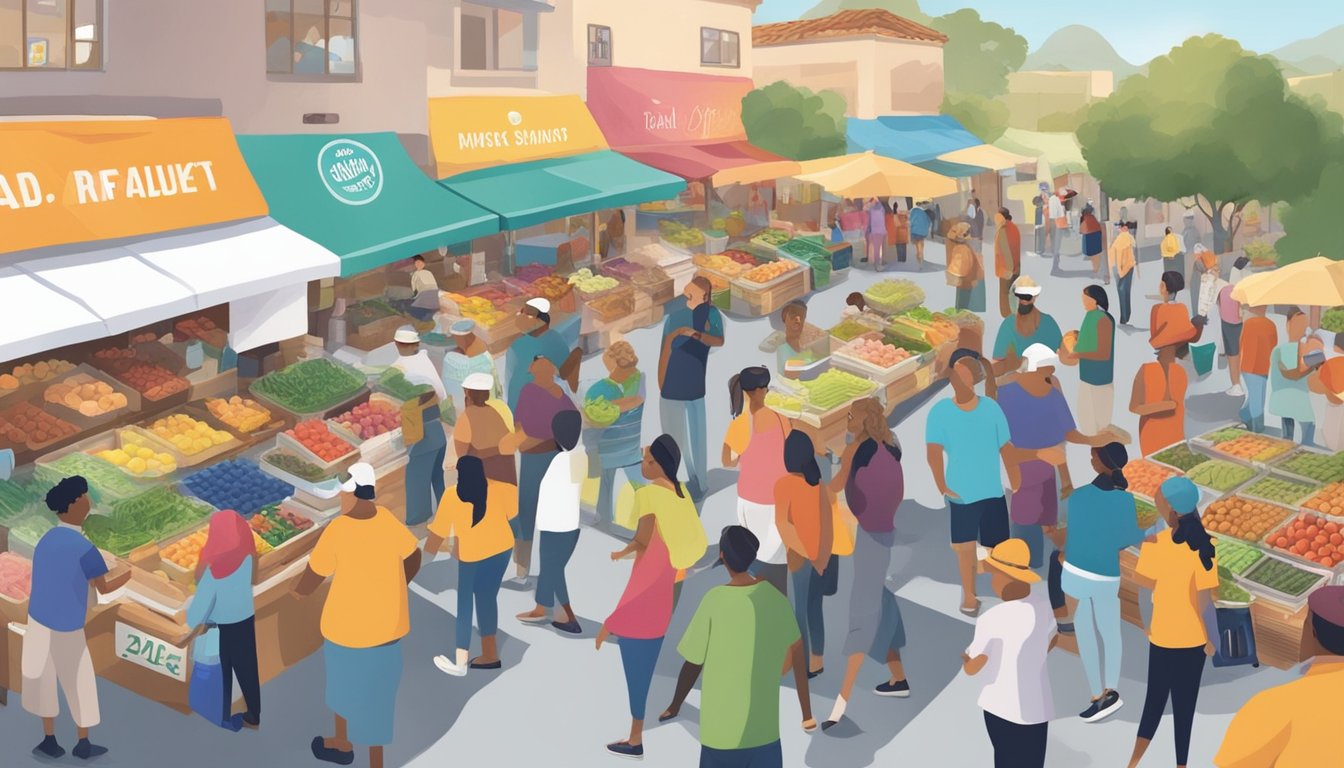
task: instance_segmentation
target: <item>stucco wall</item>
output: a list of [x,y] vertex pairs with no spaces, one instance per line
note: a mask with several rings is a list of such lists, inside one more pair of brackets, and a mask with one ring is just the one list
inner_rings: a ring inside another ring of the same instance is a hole
[[1082,72],[1024,71],[1008,74],[1008,93],[1003,97],[1010,109],[1010,125],[1031,130],[1037,130],[1040,118],[1058,113],[1073,112],[1085,105],[1110,95],[1114,88],[1114,76],[1110,71]]
[[941,45],[918,42],[868,38],[805,42],[757,48],[753,53],[755,63],[753,78],[758,86],[781,80],[815,90],[835,90],[845,97],[849,116],[864,119],[893,114],[936,114],[943,98],[943,58]]

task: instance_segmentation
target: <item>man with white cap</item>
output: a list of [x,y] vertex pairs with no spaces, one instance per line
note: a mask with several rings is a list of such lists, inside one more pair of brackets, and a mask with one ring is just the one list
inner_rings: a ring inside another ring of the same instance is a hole
[[513,415],[508,406],[493,395],[499,388],[492,375],[485,373],[471,373],[463,382],[464,407],[457,420],[453,435],[456,456],[473,455],[482,460],[487,479],[514,484],[518,484],[514,456],[516,449]]
[[312,739],[311,750],[316,759],[348,766],[354,759],[354,744],[368,747],[371,766],[382,766],[384,746],[393,742],[396,697],[403,670],[400,640],[410,632],[408,585],[419,570],[422,555],[415,537],[390,510],[374,503],[377,480],[373,467],[363,462],[350,466],[349,477],[342,486],[344,513],[328,523],[310,555],[308,566],[294,588],[297,598],[307,597],[329,578],[332,582],[321,616],[326,682],[325,702],[335,715],[334,735]]
[[455,417],[459,417],[464,407],[461,394],[464,383],[469,376],[479,373],[489,375],[494,386],[496,374],[493,356],[484,341],[476,334],[477,328],[475,321],[470,319],[461,319],[451,324],[449,331],[456,346],[445,355],[442,366],[442,378],[448,397],[453,404]]
[[445,431],[440,422],[439,404],[447,395],[444,384],[426,351],[419,348],[420,335],[412,328],[404,327],[397,331],[394,340],[400,356],[393,367],[402,371],[410,384],[431,386],[433,391],[424,393],[415,401],[407,403],[402,408],[403,436],[409,448],[409,461],[406,467],[406,524],[413,526],[428,523],[446,487],[443,472],[447,444]]
[[577,390],[577,378],[581,353],[579,349],[571,349],[557,332],[551,328],[551,302],[540,296],[528,300],[519,312],[519,321],[523,334],[510,345],[506,358],[507,374],[507,402],[510,408],[516,409],[519,396],[524,386],[533,380],[529,369],[537,356],[542,355],[549,359],[569,385],[571,391]]
[[1022,275],[1013,283],[1011,291],[1018,301],[1017,314],[1000,325],[993,348],[994,368],[997,377],[1018,369],[1025,349],[1035,343],[1040,343],[1052,350],[1057,350],[1062,346],[1063,336],[1057,323],[1050,315],[1041,312],[1036,305],[1036,301],[1042,290],[1041,286],[1028,275]]

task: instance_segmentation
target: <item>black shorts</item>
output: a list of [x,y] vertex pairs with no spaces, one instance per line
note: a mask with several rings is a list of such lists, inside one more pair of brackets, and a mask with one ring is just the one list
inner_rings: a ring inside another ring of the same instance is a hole
[[950,511],[951,543],[956,544],[978,541],[984,547],[991,548],[1009,538],[1009,517],[1006,497],[996,497],[966,504],[962,504],[949,501]]
[[1224,348],[1224,354],[1231,357],[1240,355],[1240,337],[1243,325],[1240,323],[1231,324],[1224,321],[1221,324],[1222,335]]

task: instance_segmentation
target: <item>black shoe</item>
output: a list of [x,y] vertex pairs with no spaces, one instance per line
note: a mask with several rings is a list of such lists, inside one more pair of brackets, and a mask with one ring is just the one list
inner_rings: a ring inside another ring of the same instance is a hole
[[903,679],[893,682],[885,682],[875,687],[874,692],[877,695],[887,697],[896,697],[905,698],[910,696],[910,687],[907,680]]
[[76,746],[72,749],[72,753],[75,757],[86,760],[106,754],[109,750],[105,747],[93,744],[86,738],[79,740]]
[[579,634],[582,632],[582,628],[578,621],[564,622],[554,621],[550,624],[556,629],[563,632],[571,634]]
[[502,668],[502,660],[497,660],[493,662],[482,662],[474,660],[469,663],[469,669],[482,670],[498,670]]
[[838,725],[840,721],[836,720],[827,720],[821,723],[821,728],[823,732],[827,731],[836,725]]
[[644,749],[642,745],[632,745],[626,741],[620,741],[606,745],[607,753],[628,759],[637,760],[642,760],[644,755]]
[[351,765],[354,761],[354,751],[343,751],[327,747],[322,736],[317,736],[311,741],[311,750],[314,757],[319,760],[340,765]]
[[823,667],[815,671],[809,671],[807,675],[809,680],[817,677],[824,673],[824,667]]
[[34,755],[54,759],[58,759],[64,756],[67,752],[57,742],[54,736],[46,736],[43,741],[32,750]]
[[1091,723],[1098,722],[1108,717],[1116,712],[1124,705],[1117,691],[1109,691],[1101,698],[1091,702],[1089,707],[1078,715],[1086,722]]

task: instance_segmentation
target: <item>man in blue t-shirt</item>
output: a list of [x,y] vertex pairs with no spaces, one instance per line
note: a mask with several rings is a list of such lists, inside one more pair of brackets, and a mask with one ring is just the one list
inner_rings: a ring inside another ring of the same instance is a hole
[[95,675],[84,632],[90,583],[102,594],[111,593],[131,579],[129,569],[112,578],[101,552],[82,534],[82,526],[91,509],[88,484],[82,476],[63,478],[46,496],[46,505],[60,517],[60,523],[41,537],[34,551],[28,622],[22,649],[23,708],[42,719],[45,738],[33,751],[38,755],[56,759],[66,754],[54,736],[55,717],[59,714],[58,681],[78,730],[78,743],[71,751],[82,760],[106,753],[107,748],[90,743],[88,730],[100,722]]
[[506,354],[507,385],[506,389],[507,403],[510,409],[517,409],[519,395],[525,386],[533,381],[530,366],[538,355],[546,356],[557,368],[560,378],[566,381],[572,392],[576,391],[578,382],[577,376],[582,355],[579,349],[571,349],[558,332],[551,328],[551,301],[541,297],[536,297],[529,300],[518,313],[518,323],[524,334],[512,342]]
[[712,286],[708,278],[697,276],[685,287],[686,307],[672,312],[666,319],[659,363],[660,419],[662,427],[680,446],[688,468],[688,484],[694,501],[700,502],[707,492],[707,449],[705,398],[707,361],[710,348],[722,346],[724,342],[723,316],[710,302]]

